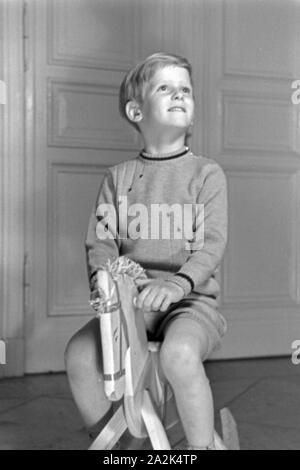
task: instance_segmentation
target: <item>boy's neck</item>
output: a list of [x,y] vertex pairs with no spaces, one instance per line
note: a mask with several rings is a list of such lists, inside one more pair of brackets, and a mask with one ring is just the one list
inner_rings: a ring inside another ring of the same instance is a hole
[[162,155],[166,154],[175,153],[185,147],[185,140],[184,138],[180,138],[175,141],[171,142],[148,142],[144,141],[144,151],[149,154],[158,155]]

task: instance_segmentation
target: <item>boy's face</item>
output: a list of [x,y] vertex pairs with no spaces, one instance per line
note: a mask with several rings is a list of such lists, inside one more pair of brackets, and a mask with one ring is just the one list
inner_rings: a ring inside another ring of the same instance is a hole
[[185,135],[192,122],[194,113],[194,102],[192,86],[188,71],[182,67],[172,66],[167,66],[157,71],[145,88],[143,103],[140,108],[142,113],[142,119],[139,123],[142,131],[153,132],[155,137],[155,132],[161,133],[162,132],[175,130],[181,132]]

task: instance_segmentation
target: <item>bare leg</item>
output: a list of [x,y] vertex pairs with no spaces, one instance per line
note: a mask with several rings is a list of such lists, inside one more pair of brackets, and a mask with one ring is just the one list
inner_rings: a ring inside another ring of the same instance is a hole
[[160,355],[162,368],[172,388],[174,393],[178,411],[189,445],[195,448],[204,449],[213,445],[214,421],[214,411],[212,394],[210,386],[203,366],[202,359],[205,355],[207,350],[207,336],[201,325],[195,321],[184,318],[178,318],[171,322],[166,332],[164,341],[161,348]]
[[[107,399],[104,391],[101,340],[99,326],[99,320],[95,318],[89,322],[71,338],[67,346],[65,354],[65,362],[70,386],[74,399],[82,418],[91,438],[95,439],[112,416],[113,412],[111,402]],[[142,445],[143,440],[133,438],[127,429],[120,440],[121,449],[137,449]],[[120,404],[116,402],[116,407]]]
[[98,319],[94,318],[89,322],[71,338],[66,349],[65,356],[65,361],[70,387],[76,404],[87,428],[91,429],[95,427],[95,433],[97,433],[97,428],[101,429],[106,424],[111,414],[111,402],[105,397],[102,373],[103,369],[99,323]]

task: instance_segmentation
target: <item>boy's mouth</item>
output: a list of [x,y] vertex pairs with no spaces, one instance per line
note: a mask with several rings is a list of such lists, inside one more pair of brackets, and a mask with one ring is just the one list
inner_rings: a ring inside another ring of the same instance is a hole
[[184,112],[184,113],[186,112],[185,108],[176,106],[175,107],[169,108],[169,110],[167,111],[172,112]]

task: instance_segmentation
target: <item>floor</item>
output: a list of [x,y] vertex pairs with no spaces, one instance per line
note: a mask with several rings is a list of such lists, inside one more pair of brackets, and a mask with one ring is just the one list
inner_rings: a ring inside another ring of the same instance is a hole
[[[219,431],[219,410],[225,406],[229,408],[237,421],[241,448],[245,450],[300,450],[300,366],[293,365],[289,358],[213,362],[207,363],[207,371],[213,390],[216,413],[216,427]],[[90,444],[71,396],[65,374],[54,374],[27,376],[20,378],[0,380],[0,450],[9,449],[87,449]],[[183,438],[181,429],[177,429],[176,435],[172,436],[173,448],[179,448]],[[149,444],[145,443],[144,448],[149,448]]]

